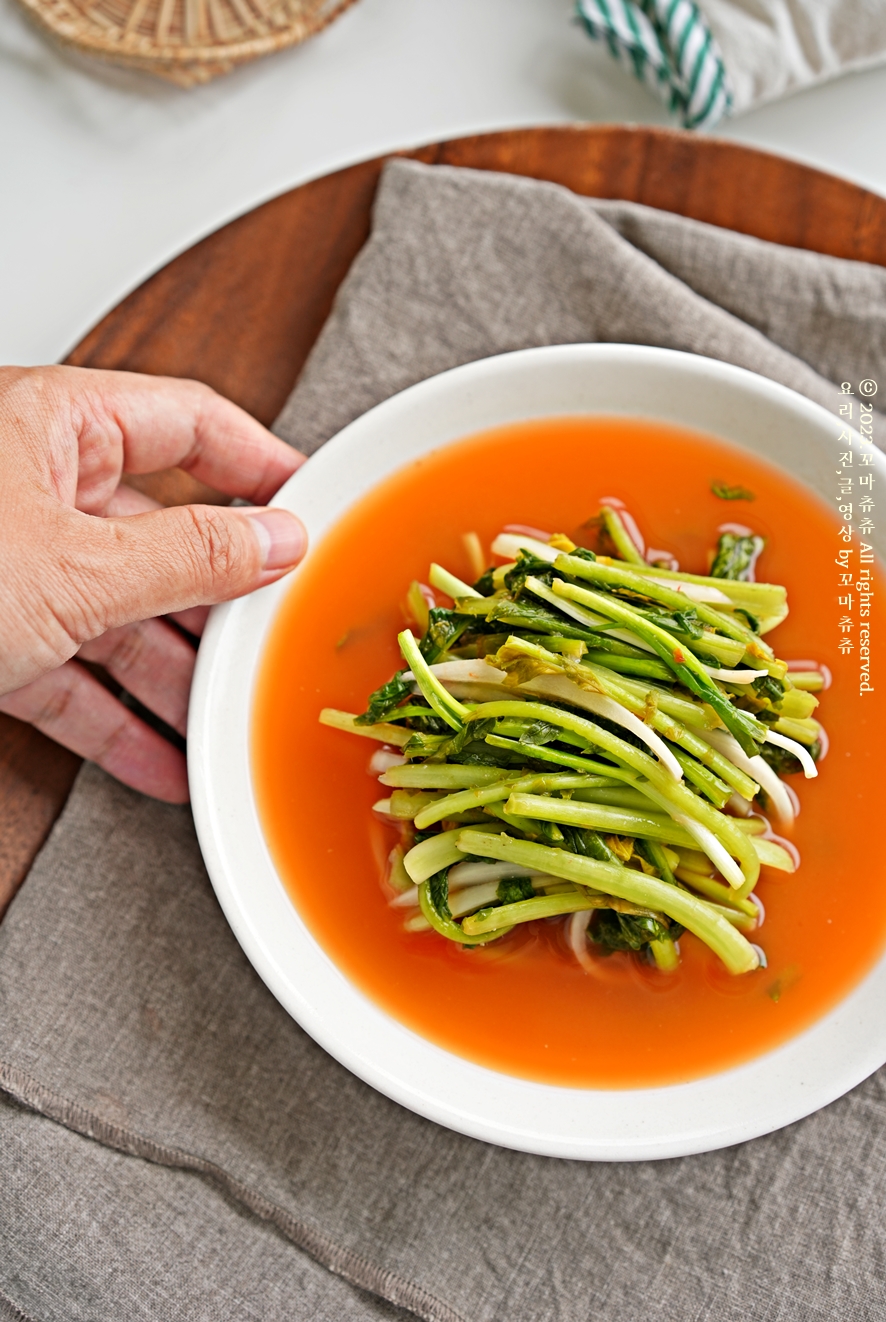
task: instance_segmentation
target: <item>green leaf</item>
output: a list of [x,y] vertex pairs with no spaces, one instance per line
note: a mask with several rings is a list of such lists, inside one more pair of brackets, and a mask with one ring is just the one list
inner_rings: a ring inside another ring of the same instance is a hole
[[425,733],[421,731],[416,731],[404,746],[403,753],[409,758],[438,756],[441,745],[447,742],[447,736],[443,734],[431,733]]
[[399,708],[394,712],[397,720],[403,720],[407,727],[418,732],[435,735],[448,735],[451,727],[434,713],[431,707],[423,704],[424,699],[414,700]]
[[658,919],[643,915],[627,915],[611,910],[600,910],[594,916],[588,930],[589,939],[611,951],[626,950],[638,951],[653,941],[667,939],[671,933],[671,929]]
[[519,736],[519,742],[524,745],[537,746],[543,746],[560,738],[561,732],[558,728],[543,721],[532,721]]
[[494,730],[495,720],[491,718],[471,723],[467,723],[453,735],[450,735],[444,743],[438,746],[436,753],[437,758],[446,758],[459,761],[459,756],[470,744],[475,743],[485,746],[485,737]]
[[759,635],[761,631],[760,619],[755,615],[743,608],[737,607],[734,613],[737,616],[742,616],[745,620],[749,629],[755,634]]
[[590,630],[569,620],[566,616],[523,598],[519,601],[515,601],[505,595],[496,599],[487,617],[489,623],[498,622],[508,624],[510,631],[520,629],[587,641],[597,641],[597,635]]
[[605,862],[618,863],[616,856],[596,830],[564,825],[560,828],[563,833],[566,846],[572,852],[580,856],[587,857]]
[[520,549],[514,566],[504,577],[505,584],[510,593],[516,598],[521,594],[527,577],[550,575],[551,567],[550,563],[537,557],[530,552]]
[[451,912],[448,902],[448,868],[432,876],[428,881],[429,897],[436,911],[442,916],[448,919],[452,918]]
[[411,685],[402,679],[403,671],[399,671],[393,678],[381,686],[370,696],[366,711],[356,718],[355,724],[360,725],[378,724],[388,719],[398,705],[411,694]]
[[489,766],[497,766],[507,770],[527,765],[526,756],[514,757],[504,750],[500,750],[483,743],[472,743],[460,753],[454,756],[451,760],[466,765]]
[[419,644],[422,655],[429,665],[433,665],[450,649],[469,626],[473,625],[472,617],[459,614],[446,608],[434,607],[429,612],[427,629]]
[[737,500],[751,501],[755,499],[755,493],[740,485],[731,485],[716,480],[711,483],[711,491],[719,499],[732,501]]
[[757,535],[743,536],[727,532],[720,536],[714,560],[710,572],[710,577],[738,581],[751,581],[755,563],[765,544],[765,539]]
[[780,707],[785,690],[785,685],[777,679],[768,675],[764,675],[752,682],[751,687],[760,698],[767,700],[776,708]]
[[504,904],[514,903],[535,897],[535,891],[531,879],[527,877],[515,877],[511,878],[503,878],[497,889],[497,898]]
[[643,611],[644,616],[652,623],[669,632],[697,640],[704,637],[704,629],[694,609],[690,608],[685,610],[675,611],[666,614],[657,612]]

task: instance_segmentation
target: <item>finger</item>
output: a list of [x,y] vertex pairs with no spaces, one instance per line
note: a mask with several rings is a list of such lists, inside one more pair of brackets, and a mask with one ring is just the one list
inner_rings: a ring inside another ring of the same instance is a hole
[[[121,517],[139,513],[147,512],[161,508],[160,503],[147,494],[121,483],[110,500],[105,512],[110,516]],[[208,615],[208,607],[199,606],[180,612],[170,612],[170,618],[195,637],[201,637]]]
[[173,620],[188,633],[197,638],[201,637],[207,621],[210,608],[206,606],[197,606],[186,610],[169,612],[168,617]]
[[152,797],[171,803],[185,803],[189,798],[185,757],[124,707],[77,662],[69,662],[21,689],[0,698],[0,710],[30,723],[57,742],[97,764],[123,783]]
[[159,502],[149,495],[129,486],[120,482],[105,506],[103,512],[105,516],[116,517],[121,517],[153,511],[162,507]]
[[139,620],[233,598],[278,579],[300,560],[306,545],[306,532],[297,517],[276,507],[253,510],[212,506],[184,506],[116,519],[98,519],[65,510],[46,566],[52,585],[52,612],[78,646],[110,630]]
[[79,653],[80,659],[102,664],[110,675],[130,693],[181,735],[186,735],[188,700],[196,657],[193,647],[172,627],[159,619],[149,619],[112,630],[83,645]]
[[100,512],[121,472],[146,473],[177,466],[218,491],[263,505],[301,464],[305,457],[277,438],[243,410],[201,383],[173,378],[59,367],[51,371],[73,375],[63,383],[76,394],[72,410],[81,454],[76,507],[91,513]]

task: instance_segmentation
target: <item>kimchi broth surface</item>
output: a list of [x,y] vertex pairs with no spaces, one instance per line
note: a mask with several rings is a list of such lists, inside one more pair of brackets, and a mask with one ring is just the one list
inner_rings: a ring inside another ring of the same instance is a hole
[[[308,555],[272,627],[261,664],[253,712],[253,774],[262,825],[277,868],[302,918],[326,952],[360,990],[414,1032],[459,1055],[504,1073],[566,1086],[645,1087],[683,1081],[720,1071],[771,1050],[825,1014],[872,967],[886,941],[886,866],[875,833],[876,759],[882,757],[884,725],[878,694],[859,695],[857,652],[840,654],[839,523],[826,506],[773,467],[741,450],[696,433],[643,419],[582,417],[525,422],[476,435],[412,462],[358,501]],[[392,909],[381,879],[396,832],[373,816],[370,805],[387,793],[366,770],[377,743],[319,725],[322,706],[361,713],[371,692],[401,665],[395,637],[406,622],[404,598],[411,579],[425,582],[433,559],[470,582],[472,576],[461,534],[476,530],[486,550],[505,523],[525,524],[590,542],[585,524],[604,496],[623,500],[652,547],[672,551],[685,571],[704,573],[721,524],[740,522],[767,538],[755,577],[787,586],[791,614],[768,638],[781,658],[825,662],[834,676],[818,711],[831,741],[817,780],[789,777],[802,805],[791,835],[802,861],[793,876],[763,868],[756,892],[765,906],[765,923],[751,938],[767,952],[768,968],[733,977],[691,933],[680,938],[681,968],[669,976],[623,952],[595,960],[596,974],[587,974],[568,951],[563,918],[531,924],[490,945],[466,951],[434,933],[404,932],[404,909]],[[749,488],[754,501],[725,501],[712,495],[712,480]],[[880,582],[871,637],[884,637]]]

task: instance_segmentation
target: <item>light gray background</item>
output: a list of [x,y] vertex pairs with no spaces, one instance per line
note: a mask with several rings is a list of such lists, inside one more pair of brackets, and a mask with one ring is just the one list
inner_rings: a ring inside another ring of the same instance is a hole
[[[582,121],[666,124],[669,117],[654,97],[621,69],[571,21],[572,0],[362,0],[333,27],[302,47],[263,60],[201,89],[183,90],[59,52],[31,27],[11,0],[0,0],[0,362],[33,363],[58,359],[107,309],[171,257],[237,214],[307,179],[391,149],[463,134],[520,125]],[[886,117],[886,68],[852,75],[748,114],[717,131],[725,137],[798,158],[886,193],[886,156],[881,133]]]

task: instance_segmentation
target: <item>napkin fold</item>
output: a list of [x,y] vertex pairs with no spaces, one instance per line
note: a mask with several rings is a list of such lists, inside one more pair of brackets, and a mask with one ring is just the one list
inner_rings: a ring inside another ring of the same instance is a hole
[[308,454],[352,420],[390,395],[447,368],[485,356],[536,345],[592,341],[640,343],[693,352],[728,361],[771,378],[836,411],[842,382],[876,379],[886,361],[886,269],[786,247],[632,203],[579,197],[559,185],[492,173],[396,161],[389,164],[374,209],[372,238],[356,259],[297,386],[273,430]]
[[739,113],[840,74],[882,63],[886,58],[886,8],[877,0],[698,0],[596,0],[576,0],[576,13],[590,36],[606,43],[613,56],[661,97],[687,128],[711,128],[727,115]]
[[[552,1160],[495,1148],[439,1128],[374,1092],[331,1059],[290,1019],[251,970],[214,900],[186,810],[144,799],[88,765],[0,930],[0,1318],[75,1322],[339,1319],[360,1322],[416,1316],[434,1322],[609,1322],[765,1319],[776,1322],[886,1317],[881,1191],[886,1170],[886,1072],[806,1121],[740,1147],[681,1160],[620,1166]],[[526,345],[606,338],[687,347],[761,370],[825,403],[837,400],[840,379],[876,378],[886,340],[886,271],[778,248],[625,204],[588,202],[552,185],[395,161],[382,180],[372,230],[276,430],[311,451],[367,407],[425,375],[483,355]]]

